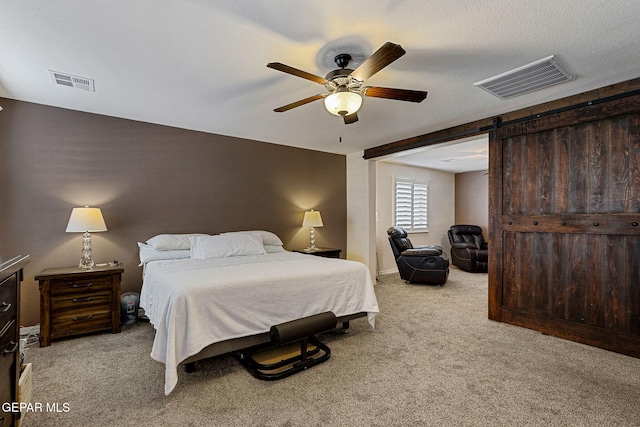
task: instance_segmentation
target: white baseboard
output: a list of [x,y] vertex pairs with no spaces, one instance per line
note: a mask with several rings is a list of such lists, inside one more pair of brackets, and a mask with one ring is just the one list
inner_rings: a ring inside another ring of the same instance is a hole
[[385,275],[389,274],[398,273],[398,269],[396,268],[394,269],[390,269],[379,271],[378,275]]

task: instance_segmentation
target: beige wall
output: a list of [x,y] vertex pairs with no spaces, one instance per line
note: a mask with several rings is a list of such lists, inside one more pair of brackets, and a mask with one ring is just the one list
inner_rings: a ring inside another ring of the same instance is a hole
[[455,199],[455,224],[463,224],[477,225],[482,228],[485,240],[488,240],[488,178],[487,171],[474,171],[476,172],[459,173],[455,175],[456,196]]
[[376,247],[378,266],[378,273],[383,274],[398,270],[396,265],[386,232],[389,227],[393,225],[394,195],[394,176],[405,178],[429,181],[428,205],[429,233],[416,233],[409,236],[414,246],[431,244],[442,246],[445,252],[449,254],[450,246],[446,232],[453,223],[455,206],[455,181],[454,174],[423,168],[396,164],[378,160],[376,172],[376,208],[377,212],[376,231]]
[[99,263],[116,259],[125,263],[123,291],[139,291],[142,283],[136,244],[160,233],[204,232],[211,233],[243,229],[265,229],[277,233],[283,240],[287,249],[302,248],[308,244],[308,230],[301,227],[303,211],[313,208],[321,212],[325,227],[316,229],[317,245],[346,249],[346,160],[343,156],[120,119],[5,99],[0,99],[3,110],[0,114],[0,255],[30,254],[31,262],[26,268],[21,294],[22,325],[30,325],[39,322],[39,294],[34,275],[47,267],[76,265],[81,255],[81,234],[64,232],[72,207],[87,205],[101,207],[109,231],[92,235],[94,259]]
[[364,263],[370,269],[371,277],[375,278],[376,261],[375,256],[375,199],[376,161],[363,160],[363,151],[347,155],[347,258]]

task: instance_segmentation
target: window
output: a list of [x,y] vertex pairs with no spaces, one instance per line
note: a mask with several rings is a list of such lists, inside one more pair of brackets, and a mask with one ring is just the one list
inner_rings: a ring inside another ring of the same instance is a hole
[[428,203],[427,199],[428,193],[428,183],[406,179],[400,179],[398,177],[395,181],[395,225],[402,227],[407,231],[415,232],[428,231],[428,218],[427,211]]

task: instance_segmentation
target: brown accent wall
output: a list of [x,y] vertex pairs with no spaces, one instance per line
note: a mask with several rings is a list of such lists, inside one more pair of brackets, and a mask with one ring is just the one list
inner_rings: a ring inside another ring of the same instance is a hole
[[473,172],[459,173],[455,174],[455,224],[466,224],[477,225],[482,228],[485,239],[488,239],[488,171],[474,171]]
[[39,322],[39,291],[33,276],[46,267],[76,265],[81,255],[81,234],[64,232],[72,207],[87,205],[101,208],[108,228],[108,232],[92,234],[93,257],[98,263],[116,259],[125,263],[122,290],[140,292],[143,270],[138,266],[137,243],[160,233],[219,232],[246,229],[263,229],[273,231],[281,237],[287,249],[301,248],[308,244],[308,230],[301,227],[303,212],[312,208],[321,211],[325,226],[316,230],[317,245],[346,249],[346,160],[344,156],[121,119],[0,98],[4,110],[0,114],[0,255],[31,254],[31,263],[25,268],[25,280],[22,285],[22,325],[31,325]]

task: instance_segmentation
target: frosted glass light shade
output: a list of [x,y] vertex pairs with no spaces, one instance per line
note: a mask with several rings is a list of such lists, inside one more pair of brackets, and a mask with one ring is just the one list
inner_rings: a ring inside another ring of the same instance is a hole
[[346,91],[337,91],[325,97],[324,101],[326,110],[334,115],[341,116],[345,116],[350,115],[358,111],[362,104],[362,97],[357,93]]
[[302,226],[305,227],[322,227],[323,225],[322,219],[319,211],[316,211],[313,210],[305,212]]

